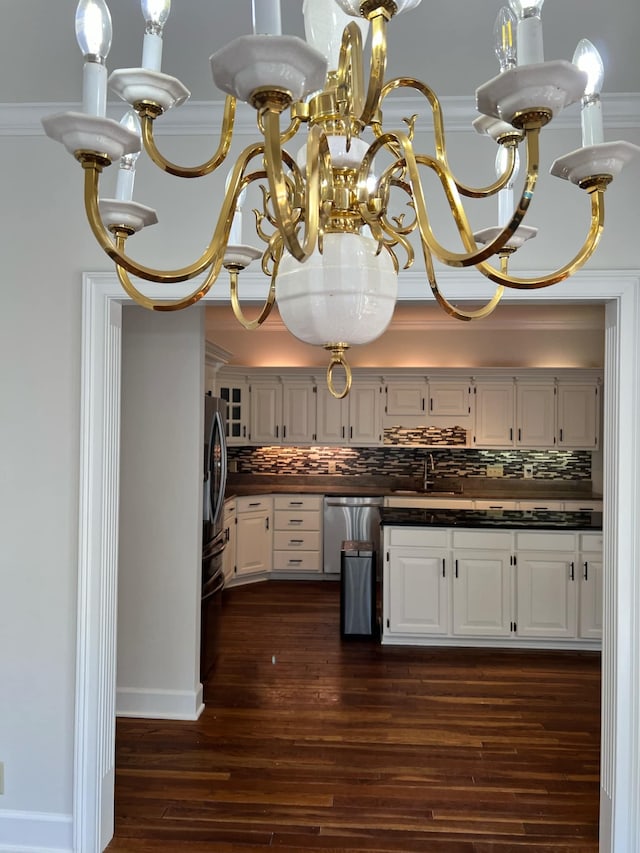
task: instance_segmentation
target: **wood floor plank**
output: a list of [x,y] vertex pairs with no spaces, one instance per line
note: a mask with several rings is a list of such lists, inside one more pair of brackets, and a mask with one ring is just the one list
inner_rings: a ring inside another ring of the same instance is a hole
[[116,832],[108,853],[265,851],[347,853],[596,853],[598,845],[600,722],[600,662],[598,653],[582,652],[383,647],[373,642],[340,640],[338,583],[272,581],[225,591],[219,653],[215,669],[205,687],[206,710],[196,723],[118,719],[116,743]]

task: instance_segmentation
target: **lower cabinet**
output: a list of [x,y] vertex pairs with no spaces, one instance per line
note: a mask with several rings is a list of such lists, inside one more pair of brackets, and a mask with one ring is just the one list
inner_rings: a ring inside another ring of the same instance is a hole
[[576,572],[576,535],[571,533],[515,533],[517,560],[517,604],[516,609],[517,632],[520,637],[575,638],[577,634],[578,579]]
[[597,648],[602,633],[602,563],[600,534],[494,531],[390,527],[384,529],[383,622],[383,642],[401,644],[457,644],[498,646]]
[[273,526],[272,522],[273,508],[273,500],[271,496],[261,496],[236,498],[236,559],[235,574],[236,578],[261,574],[270,571],[273,539]]
[[320,573],[322,569],[322,521],[323,495],[275,495],[274,503],[273,575],[304,573]]
[[512,609],[512,588],[513,556],[511,548],[511,534],[497,531],[454,531],[452,535],[453,543],[453,613],[452,634],[459,636],[486,637],[509,637],[513,630]]

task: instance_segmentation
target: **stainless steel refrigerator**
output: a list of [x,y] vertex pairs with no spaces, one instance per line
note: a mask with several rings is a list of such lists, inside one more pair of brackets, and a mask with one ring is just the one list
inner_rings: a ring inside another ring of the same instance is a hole
[[227,471],[227,456],[225,436],[226,402],[207,394],[204,400],[203,506],[201,642],[201,678],[203,682],[215,663],[217,655],[217,642],[221,612],[221,597],[224,584],[223,557],[225,542],[223,523],[223,510]]

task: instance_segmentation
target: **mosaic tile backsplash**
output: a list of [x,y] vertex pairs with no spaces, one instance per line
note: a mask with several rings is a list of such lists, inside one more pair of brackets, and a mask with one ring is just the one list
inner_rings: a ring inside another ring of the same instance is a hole
[[402,477],[421,477],[425,460],[432,454],[436,477],[485,477],[488,465],[503,465],[503,478],[522,479],[524,464],[533,464],[533,480],[589,481],[592,477],[592,457],[589,451],[480,450],[471,448],[459,449],[454,448],[426,450],[422,448],[398,447],[327,447],[243,446],[229,448],[229,461],[235,463],[238,473],[293,475],[309,474],[368,475]]

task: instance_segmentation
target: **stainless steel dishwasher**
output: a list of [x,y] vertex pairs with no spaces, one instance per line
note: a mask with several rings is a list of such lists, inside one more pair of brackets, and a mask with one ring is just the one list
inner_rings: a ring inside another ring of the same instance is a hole
[[338,497],[326,496],[324,500],[323,569],[325,574],[340,577],[341,550],[343,541],[368,541],[373,543],[375,553],[379,554],[380,542],[380,509],[383,505],[383,497],[345,496]]

